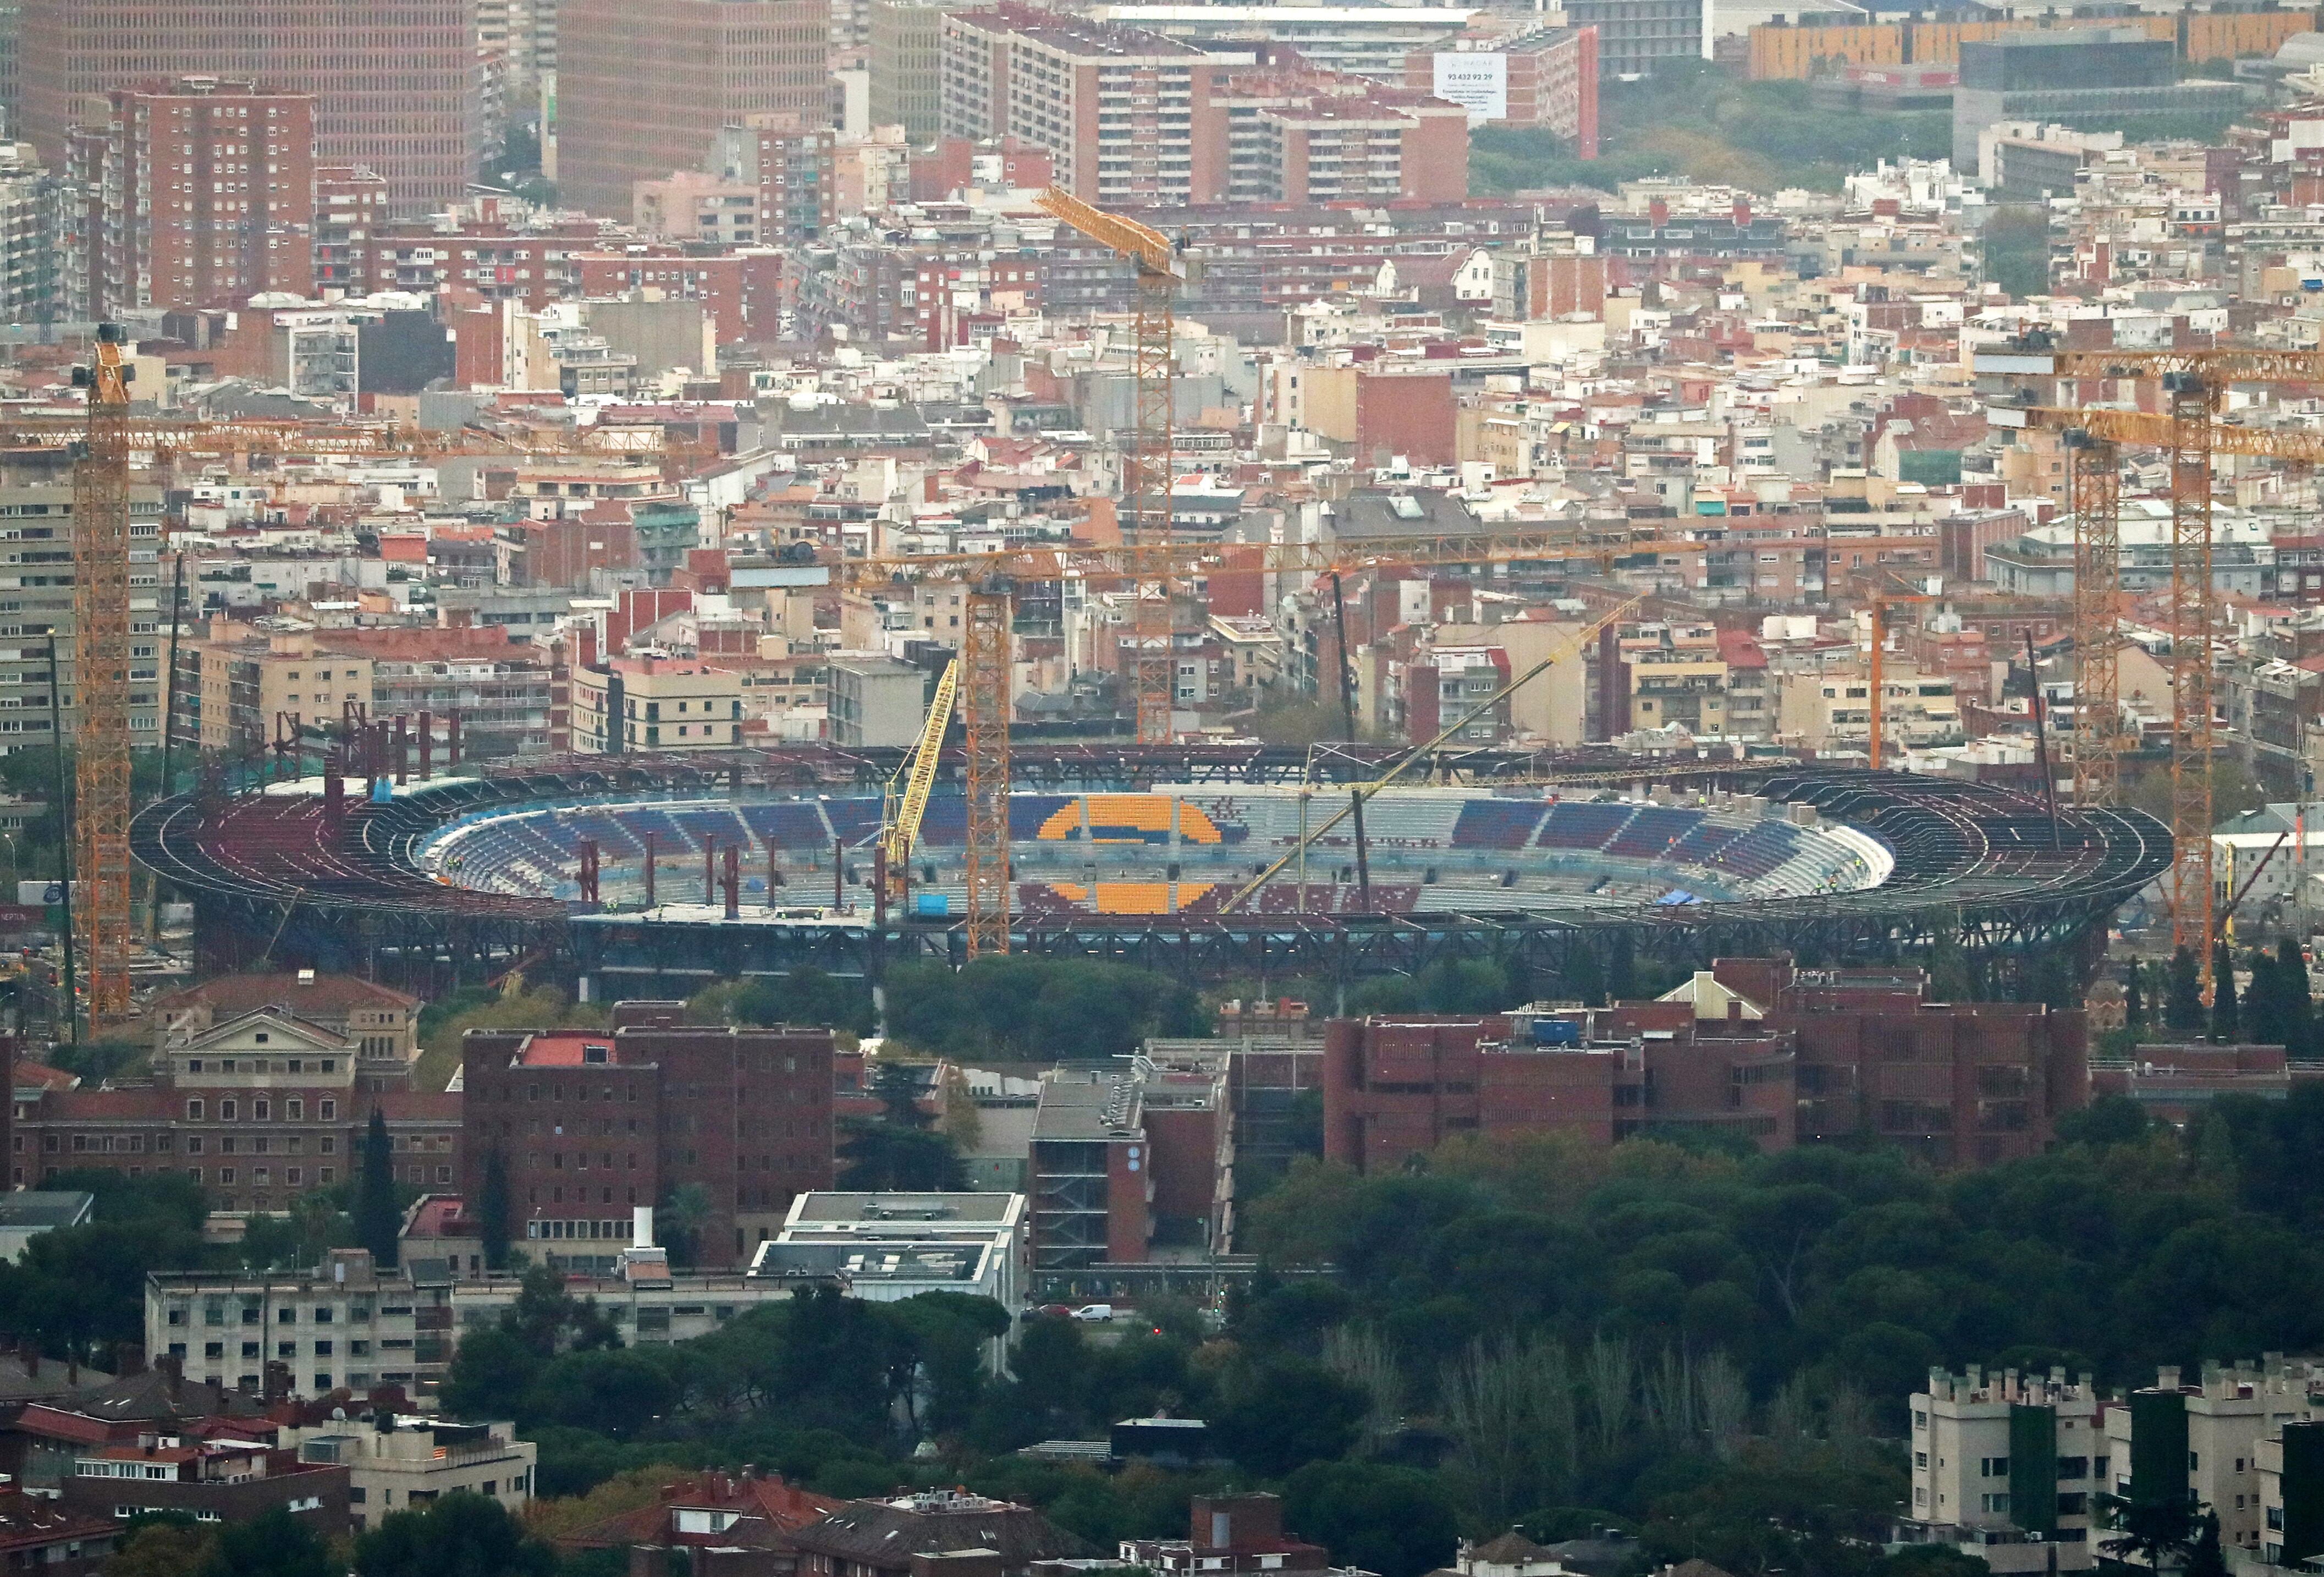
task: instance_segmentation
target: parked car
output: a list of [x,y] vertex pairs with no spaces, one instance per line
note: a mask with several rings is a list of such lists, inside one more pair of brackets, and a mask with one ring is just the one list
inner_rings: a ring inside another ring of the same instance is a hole
[[1090,1304],[1073,1310],[1070,1316],[1074,1320],[1090,1323],[1103,1323],[1112,1321],[1115,1312],[1111,1304]]

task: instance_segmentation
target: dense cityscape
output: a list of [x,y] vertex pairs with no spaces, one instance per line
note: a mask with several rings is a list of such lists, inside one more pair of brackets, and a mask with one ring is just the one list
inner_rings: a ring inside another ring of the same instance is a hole
[[2324,1565],[2324,816],[2310,828],[2324,733],[2324,8],[2265,0],[1715,5],[1708,0],[1333,4],[1061,0],[392,0],[360,11],[257,0],[24,0],[0,7],[0,1556],[59,1577],[2238,1577]]

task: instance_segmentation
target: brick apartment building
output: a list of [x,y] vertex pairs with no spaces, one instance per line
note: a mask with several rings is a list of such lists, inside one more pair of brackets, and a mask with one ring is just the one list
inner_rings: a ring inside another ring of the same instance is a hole
[[301,1194],[344,1181],[359,1167],[359,1144],[375,1111],[386,1119],[399,1181],[447,1189],[457,1176],[460,1116],[456,1095],[376,1087],[360,1073],[374,1028],[349,1021],[342,1029],[311,1022],[271,1001],[200,1027],[168,1032],[148,1083],[101,1088],[20,1087],[11,1107],[11,1183],[34,1188],[67,1171],[97,1167],[128,1174],[180,1172],[205,1189],[214,1211],[260,1213],[287,1211]]
[[105,120],[77,124],[68,134],[67,178],[81,197],[79,253],[87,296],[75,300],[93,317],[112,317],[143,309],[238,308],[261,292],[307,294],[312,290],[316,186],[316,97],[223,78],[182,78],[114,89],[88,104],[105,106]]
[[2086,1102],[2089,1077],[2084,1014],[2020,1004],[1932,1002],[1919,970],[1796,971],[1787,959],[1724,959],[1661,1000],[1604,1008],[1460,1019],[1418,1017],[1333,1021],[1327,1028],[1323,1078],[1325,1155],[1366,1169],[1393,1167],[1454,1136],[1566,1131],[1603,1145],[1655,1128],[1711,1128],[1742,1132],[1765,1150],[1872,1135],[1942,1166],[1987,1164],[2040,1152],[2057,1116]]
[[477,166],[482,134],[475,87],[474,10],[460,0],[382,0],[356,15],[286,0],[260,0],[224,6],[199,0],[27,0],[22,10],[17,58],[22,125],[10,130],[35,143],[51,168],[63,169],[67,131],[86,99],[133,84],[205,73],[314,96],[317,152],[325,164],[367,167],[385,180],[390,207],[400,215],[421,216],[460,199]]
[[830,122],[826,0],[670,0],[648,7],[622,0],[567,0],[558,12],[558,174],[562,199],[597,216],[627,219],[632,213],[633,183],[702,168],[721,129],[761,114],[788,115],[803,126],[818,127]]
[[1049,155],[1056,183],[1101,207],[1117,209],[1222,202],[1333,202],[1467,195],[1467,113],[1460,106],[1421,92],[1356,76],[1265,60],[1278,51],[1219,41],[1204,47],[1149,31],[1016,5],[948,14],[942,22],[942,130],[945,136],[978,141],[1010,138]]
[[624,1002],[614,1007],[613,1031],[472,1030],[466,1042],[463,1102],[468,1164],[461,1184],[468,1198],[480,1198],[486,1156],[500,1152],[512,1203],[511,1237],[542,1244],[630,1239],[634,1206],[661,1206],[678,1189],[698,1186],[709,1200],[697,1251],[703,1268],[731,1268],[745,1262],[751,1245],[776,1233],[796,1194],[831,1187],[833,1174],[834,1045],[828,1028],[729,1028],[685,1025],[674,1002]]
[[1056,184],[1102,208],[1167,206],[1216,199],[1224,195],[1227,166],[1226,122],[1213,111],[1213,98],[1231,68],[1254,62],[1249,49],[1214,53],[1143,30],[1109,26],[1075,16],[1018,5],[948,14],[942,22],[942,132],[973,141],[1013,135],[1051,154]]
[[783,286],[783,254],[770,247],[752,247],[720,254],[678,244],[613,243],[593,224],[557,223],[538,229],[514,230],[493,218],[482,218],[446,230],[400,225],[374,227],[361,244],[360,290],[402,290],[442,296],[460,334],[457,367],[458,386],[510,381],[507,339],[513,327],[504,309],[536,313],[551,303],[585,297],[602,299],[652,290],[664,298],[702,301],[722,346],[769,332],[779,320]]

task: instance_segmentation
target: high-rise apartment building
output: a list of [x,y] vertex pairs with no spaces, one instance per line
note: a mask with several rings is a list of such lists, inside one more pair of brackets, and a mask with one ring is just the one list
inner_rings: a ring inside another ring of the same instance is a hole
[[313,241],[313,281],[316,290],[328,296],[335,293],[359,294],[366,289],[369,237],[388,217],[388,195],[385,180],[370,169],[327,166],[316,170]]
[[[50,745],[56,738],[47,635],[56,635],[55,693],[63,706],[65,732],[74,727],[73,487],[69,460],[59,453],[11,455],[0,470],[0,752],[23,745]],[[157,551],[163,503],[159,487],[137,484],[130,495],[132,646],[130,724],[133,743],[159,744],[161,653],[170,633],[159,622]]]
[[1425,198],[1457,200],[1468,195],[1468,112],[1462,106],[1422,92],[1340,73],[1288,67],[1237,71],[1213,92],[1214,104],[1229,123],[1229,201],[1319,203]]
[[902,125],[908,145],[919,146],[934,141],[942,130],[941,8],[924,0],[873,0],[869,9],[867,54],[871,120],[873,125]]
[[635,182],[665,179],[674,171],[702,169],[720,129],[761,114],[788,114],[802,126],[820,127],[830,122],[826,0],[670,0],[647,7],[628,0],[567,0],[558,15],[557,155],[560,195],[567,202],[601,217],[629,218]]
[[1232,69],[1255,63],[1253,51],[1221,46],[1208,51],[1142,30],[1103,25],[1076,16],[1012,5],[947,14],[942,19],[942,134],[977,141],[1010,136],[1051,154],[1056,184],[1104,208],[1177,206],[1221,200],[1226,193],[1228,124],[1213,108],[1216,92]]
[[712,161],[713,170],[726,180],[754,190],[756,233],[762,243],[817,239],[836,219],[836,133],[828,126],[804,127],[787,115],[761,115],[749,117],[744,124],[720,128]]
[[23,135],[50,161],[61,161],[68,130],[83,98],[123,87],[198,73],[261,82],[279,90],[313,94],[317,152],[326,164],[368,166],[386,180],[391,207],[400,215],[423,215],[457,201],[475,174],[479,154],[475,22],[468,0],[377,0],[356,12],[285,0],[23,0],[20,62]]
[[239,307],[262,291],[307,295],[311,290],[315,180],[315,97],[219,78],[190,78],[110,90],[105,127],[78,126],[69,141],[69,176],[77,190],[98,194],[88,257],[91,309],[101,318],[155,307],[170,309]]
[[0,143],[0,321],[20,324],[50,321],[59,308],[60,224],[65,198],[60,181],[40,164],[31,144]]

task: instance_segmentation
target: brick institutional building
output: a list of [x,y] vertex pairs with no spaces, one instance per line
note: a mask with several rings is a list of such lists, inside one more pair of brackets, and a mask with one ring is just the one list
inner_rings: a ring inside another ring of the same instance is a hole
[[833,1175],[834,1041],[829,1028],[735,1028],[684,1025],[680,1003],[627,1002],[615,1005],[613,1032],[471,1030],[464,1048],[465,1197],[481,1201],[486,1158],[497,1150],[507,1178],[512,1239],[541,1242],[629,1240],[633,1206],[666,1206],[678,1190],[697,1186],[708,1199],[696,1259],[706,1269],[743,1263],[752,1244],[775,1234],[796,1194],[831,1187]]
[[360,1165],[358,1145],[375,1110],[386,1119],[400,1182],[447,1190],[458,1176],[459,1097],[410,1089],[415,999],[355,979],[308,975],[227,976],[158,1001],[152,1014],[158,1027],[150,1082],[87,1090],[72,1078],[24,1062],[16,1065],[10,1139],[12,1185],[34,1188],[62,1172],[97,1166],[135,1176],[180,1170],[208,1192],[213,1210],[256,1213],[287,1211],[300,1194],[345,1180]]
[[328,165],[367,166],[385,180],[391,207],[400,215],[422,216],[461,199],[482,152],[473,7],[457,0],[378,0],[355,11],[275,0],[23,0],[16,64],[22,112],[10,131],[35,143],[51,168],[63,168],[65,134],[83,100],[127,85],[205,73],[315,96],[319,156]]
[[2026,1004],[1931,1002],[1920,970],[1795,970],[1787,959],[1731,959],[1654,1001],[1479,1018],[1378,1017],[1328,1025],[1323,1078],[1326,1157],[1368,1169],[1396,1167],[1454,1135],[1565,1131],[1604,1145],[1655,1129],[1722,1129],[1747,1134],[1764,1150],[1871,1134],[1942,1166],[1987,1164],[2041,1152],[2056,1115],[2086,1103],[2089,1081],[2085,1015]]

